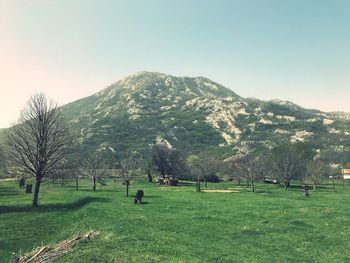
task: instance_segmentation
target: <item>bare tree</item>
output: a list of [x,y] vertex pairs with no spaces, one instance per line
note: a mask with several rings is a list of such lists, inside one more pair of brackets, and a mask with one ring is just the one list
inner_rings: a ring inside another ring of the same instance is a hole
[[70,178],[73,178],[75,181],[75,189],[78,190],[79,188],[79,180],[81,176],[81,174],[82,166],[76,161],[72,161],[68,163],[68,167],[70,175]]
[[272,150],[271,162],[273,171],[284,185],[286,191],[292,179],[301,179],[305,176],[306,168],[307,163],[314,157],[314,153],[309,145],[302,143],[298,143],[294,144],[285,144],[277,146]]
[[60,179],[62,181],[60,182],[61,186],[63,186],[65,182],[68,177],[67,160],[65,159],[63,159],[55,165],[55,167],[49,177],[52,178],[54,183],[55,183],[56,179]]
[[2,142],[0,140],[0,177],[4,174],[2,173],[6,173],[7,171],[6,163],[5,154],[3,150],[3,147],[1,147]]
[[201,178],[203,178],[205,187],[207,188],[207,181],[218,181],[218,178],[216,174],[220,169],[220,165],[218,160],[212,156],[206,155],[200,157],[196,156],[191,156],[187,159],[187,163],[188,163],[192,172],[193,173],[197,175],[197,185],[198,185]]
[[255,192],[255,181],[263,177],[263,171],[264,173],[262,157],[255,157],[251,155],[246,155],[242,157],[231,161],[233,162],[231,163],[232,167],[239,178],[243,178],[247,180],[250,184],[251,190],[253,192]]
[[229,180],[232,181],[234,180],[235,181],[240,185],[242,181],[244,178],[242,174],[238,168],[237,170],[237,160],[232,158],[226,161],[225,162],[225,173],[226,173]]
[[186,160],[186,164],[190,172],[193,177],[193,181],[194,180],[196,176],[197,178],[196,187],[196,191],[199,192],[201,191],[200,179],[200,175],[201,171],[200,171],[198,163],[200,162],[200,158],[196,155],[189,155]]
[[105,164],[101,155],[97,153],[96,153],[89,155],[84,162],[83,166],[83,170],[87,176],[88,176],[92,179],[93,183],[92,191],[96,191],[96,181],[103,177],[106,171],[105,170]]
[[6,133],[5,141],[6,153],[8,161],[24,173],[30,174],[35,177],[35,187],[32,204],[34,207],[38,206],[38,197],[41,183],[43,178],[47,177],[53,170],[58,162],[63,159],[68,152],[73,139],[64,120],[61,112],[56,103],[48,99],[42,92],[31,97],[26,106],[22,112],[18,123],[13,125]]
[[64,159],[57,164],[55,170],[51,173],[50,178],[52,178],[54,182],[54,184],[56,179],[60,179],[61,181],[61,186],[63,186],[66,181],[69,180],[69,181],[74,180],[75,182],[75,187],[77,191],[79,187],[79,178],[81,167],[77,159],[73,159],[70,155],[70,157],[66,159]]
[[[0,147],[0,167],[3,166],[4,166],[5,162],[5,157],[2,147]],[[1,144],[1,140],[0,142]]]
[[306,178],[310,179],[312,181],[314,190],[316,190],[317,186],[317,185],[322,177],[326,174],[327,169],[323,162],[317,159],[316,160],[312,160],[307,164],[306,169]]
[[118,160],[119,167],[123,178],[124,179],[125,191],[126,196],[128,197],[129,193],[129,187],[131,179],[136,175],[138,169],[139,170],[140,169],[142,160],[140,155],[138,152],[134,151],[130,151],[124,159],[120,160]]

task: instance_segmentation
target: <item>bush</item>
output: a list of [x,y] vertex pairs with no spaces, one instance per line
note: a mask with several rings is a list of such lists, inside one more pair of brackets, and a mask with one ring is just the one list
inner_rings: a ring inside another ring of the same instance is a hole
[[178,180],[173,178],[170,178],[169,181],[169,185],[172,186],[177,186],[178,184]]
[[157,180],[158,184],[163,185],[177,186],[178,184],[178,179],[166,177],[165,179],[161,178],[160,178]]
[[206,178],[208,182],[219,182],[220,180],[220,178],[216,175],[212,175]]

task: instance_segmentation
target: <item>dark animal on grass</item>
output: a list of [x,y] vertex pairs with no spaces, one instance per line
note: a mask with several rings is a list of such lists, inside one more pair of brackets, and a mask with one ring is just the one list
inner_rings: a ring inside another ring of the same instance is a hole
[[138,190],[136,193],[135,199],[134,201],[136,205],[139,201],[140,205],[142,203],[142,199],[144,195],[144,194],[143,190]]

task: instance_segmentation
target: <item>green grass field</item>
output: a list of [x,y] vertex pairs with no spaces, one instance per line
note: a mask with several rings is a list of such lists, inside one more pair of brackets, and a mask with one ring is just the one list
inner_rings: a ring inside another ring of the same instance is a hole
[[[13,182],[0,182],[0,262],[7,262],[21,251],[26,252],[37,246],[54,243],[91,229],[99,231],[101,236],[89,242],[81,243],[69,254],[59,260],[59,262],[350,262],[350,188],[337,186],[335,193],[331,187],[310,192],[310,197],[303,197],[301,191],[296,189],[286,192],[280,186],[258,184],[256,193],[249,192],[244,186],[239,193],[196,193],[193,186],[167,187],[137,182],[131,185],[132,196],[139,188],[145,192],[144,205],[134,205],[133,197],[125,198],[123,186],[119,182],[116,186],[112,181],[106,186],[99,186],[96,192],[91,192],[90,181],[84,181],[81,189],[77,192],[72,183],[63,187],[44,183],[39,198],[40,208],[34,209],[30,208],[32,196],[27,194]],[[227,182],[208,185],[209,189],[222,189],[239,186]]]

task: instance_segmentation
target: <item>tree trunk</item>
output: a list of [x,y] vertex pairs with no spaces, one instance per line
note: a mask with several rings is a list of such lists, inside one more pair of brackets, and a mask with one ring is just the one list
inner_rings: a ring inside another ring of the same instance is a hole
[[201,192],[200,182],[198,182],[200,181],[196,182],[195,186],[196,184],[196,192]]
[[93,191],[96,191],[96,177],[93,177]]
[[204,178],[204,185],[206,189],[207,187],[207,180],[205,176]]
[[147,179],[148,183],[152,183],[152,177],[150,173],[151,172],[148,172]]
[[251,188],[252,192],[255,192],[254,180],[251,180]]
[[288,189],[288,184],[290,183],[286,182],[285,181],[284,185],[286,192]]
[[196,192],[201,192],[201,188],[199,176],[197,177],[197,181],[195,185],[196,188]]
[[303,185],[304,191],[304,196],[307,197],[309,196],[309,192],[308,185]]
[[314,191],[315,190],[316,190],[317,185],[315,181],[313,184]]
[[38,198],[40,187],[41,181],[41,177],[37,177],[36,180],[34,193],[33,198],[32,206],[34,207],[38,207]]
[[129,181],[125,181],[125,188],[126,186],[125,190],[126,192],[125,193],[128,198],[129,190]]
[[77,176],[76,178],[76,190],[78,190],[78,182],[79,178]]
[[61,187],[63,187],[64,183],[64,178],[62,176],[61,181]]

